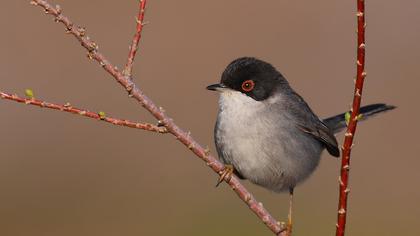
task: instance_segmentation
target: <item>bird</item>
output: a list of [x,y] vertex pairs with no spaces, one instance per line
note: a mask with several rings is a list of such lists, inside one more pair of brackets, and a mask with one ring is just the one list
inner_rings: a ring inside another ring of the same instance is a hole
[[[220,184],[224,179],[230,179],[233,173],[241,179],[246,179],[255,184],[275,192],[289,192],[289,210],[287,228],[291,233],[292,223],[292,205],[294,188],[310,176],[318,166],[322,152],[325,148],[331,156],[340,157],[340,151],[335,135],[346,127],[346,113],[341,114],[324,119],[319,119],[302,97],[293,89],[281,73],[269,63],[253,57],[241,57],[231,62],[222,73],[220,83],[209,85],[206,89],[219,92],[218,111],[214,132],[214,138],[218,157],[225,166],[216,186]],[[379,113],[394,109],[394,106],[381,103],[360,107],[360,120],[365,120]]]

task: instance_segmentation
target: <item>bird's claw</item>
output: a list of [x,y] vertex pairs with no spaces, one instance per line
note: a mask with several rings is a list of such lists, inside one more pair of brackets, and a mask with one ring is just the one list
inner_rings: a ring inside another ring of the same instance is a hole
[[225,165],[225,167],[221,173],[216,185],[217,188],[223,180],[226,179],[228,182],[231,178],[234,170],[234,167],[231,165]]

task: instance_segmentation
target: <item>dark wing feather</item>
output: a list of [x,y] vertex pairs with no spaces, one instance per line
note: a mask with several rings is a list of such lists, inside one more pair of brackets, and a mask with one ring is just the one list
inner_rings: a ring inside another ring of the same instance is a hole
[[338,146],[337,141],[331,129],[327,127],[325,123],[316,116],[302,97],[292,90],[290,88],[289,93],[289,98],[284,109],[288,111],[295,123],[302,131],[311,135],[317,140],[321,142],[325,146],[327,150],[332,156],[339,157],[340,153]]
[[327,150],[331,155],[335,157],[339,157],[340,156],[340,152],[339,150],[337,141],[335,137],[330,130],[324,123],[320,121],[318,124],[313,127],[307,127],[302,125],[298,125],[300,129],[304,132],[309,134],[319,141],[324,144]]

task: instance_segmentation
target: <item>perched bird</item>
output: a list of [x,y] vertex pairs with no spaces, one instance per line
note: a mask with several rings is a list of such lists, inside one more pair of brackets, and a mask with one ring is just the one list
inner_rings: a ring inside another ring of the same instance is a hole
[[[223,72],[220,83],[208,86],[207,89],[220,92],[219,107],[214,133],[216,146],[219,158],[226,166],[219,180],[218,184],[233,173],[242,178],[275,192],[290,191],[290,201],[288,227],[292,225],[291,217],[293,193],[295,186],[307,178],[316,169],[322,152],[325,148],[333,157],[339,157],[340,151],[334,134],[340,131],[346,127],[345,113],[325,119],[318,118],[301,96],[292,89],[286,79],[271,64],[252,57],[242,57],[231,62]],[[392,106],[383,104],[374,104],[360,108],[361,120],[366,119],[375,114],[396,108]]]

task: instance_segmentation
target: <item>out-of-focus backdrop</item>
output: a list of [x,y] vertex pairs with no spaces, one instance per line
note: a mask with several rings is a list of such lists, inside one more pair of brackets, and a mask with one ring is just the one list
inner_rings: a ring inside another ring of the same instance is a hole
[[[272,235],[225,184],[215,189],[217,175],[170,135],[161,135],[116,126],[77,116],[1,100],[0,106],[0,234],[6,236],[31,236],[200,235]],[[217,110],[217,94],[204,90],[207,85],[218,81],[221,73],[230,61],[241,56],[254,56],[269,61],[281,71],[293,86],[322,118],[347,110],[352,99],[353,81],[355,74],[356,28],[355,1],[226,1],[148,1],[146,20],[150,23],[145,27],[134,72],[135,82],[181,126],[215,153],[213,142],[213,126]],[[367,75],[363,99],[364,104],[384,102],[396,105],[398,109],[360,124],[353,151],[348,224],[348,235],[419,235],[420,200],[420,161],[418,153],[419,117],[420,2],[415,0],[395,1],[367,1]],[[155,122],[98,64],[87,59],[85,51],[74,38],[65,34],[63,26],[56,23],[39,8],[31,6],[28,1],[3,1],[0,11],[0,90],[24,96],[24,88],[32,88],[37,98],[60,103],[70,102],[74,106],[87,108],[93,111],[105,111],[107,115],[141,121]],[[56,0],[51,2],[62,6],[64,13],[78,24],[87,28],[87,34],[98,43],[100,51],[121,68],[125,62],[130,41],[134,32],[137,1],[106,1]],[[295,235],[334,235],[336,215],[339,161],[325,153],[315,175],[295,189]],[[276,194],[246,183],[254,194],[279,219],[287,219],[288,194]]]

